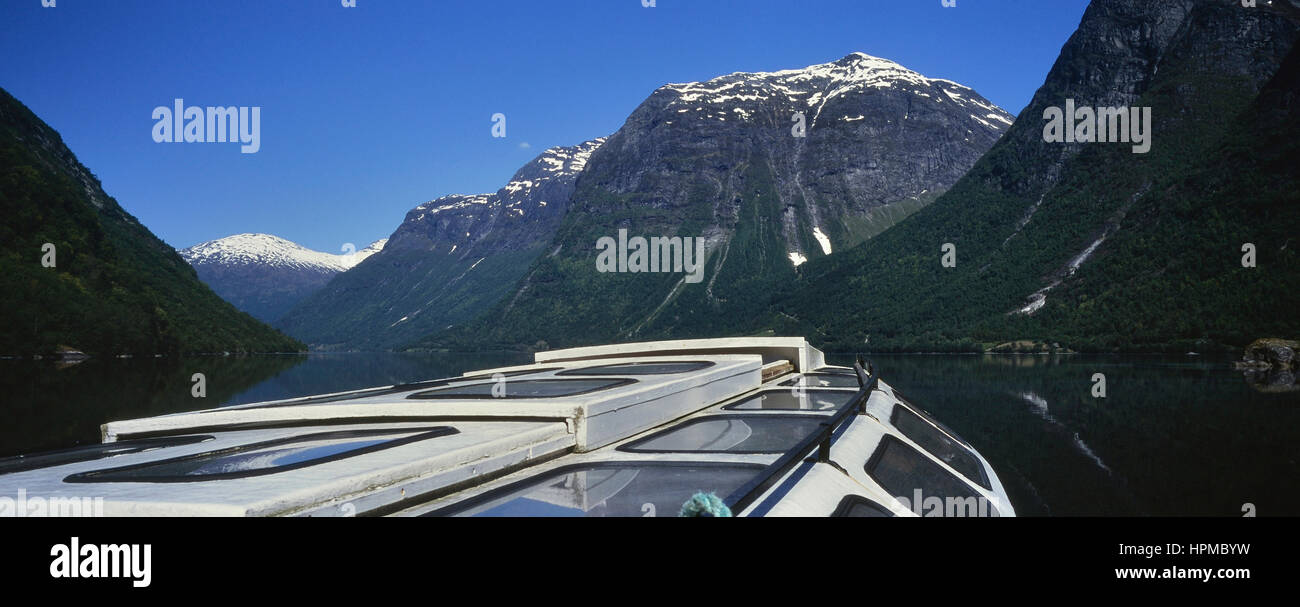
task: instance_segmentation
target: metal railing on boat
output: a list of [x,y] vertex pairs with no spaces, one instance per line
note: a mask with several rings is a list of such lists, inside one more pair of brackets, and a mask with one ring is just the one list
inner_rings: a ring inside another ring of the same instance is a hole
[[854,364],[854,371],[860,387],[858,392],[826,421],[821,423],[819,431],[806,437],[782,455],[753,479],[739,488],[726,498],[725,502],[733,514],[738,515],[768,491],[791,470],[816,449],[817,453],[816,461],[820,463],[829,462],[830,450],[833,435],[842,426],[857,415],[865,414],[867,401],[878,384],[878,373],[866,371],[860,357]]

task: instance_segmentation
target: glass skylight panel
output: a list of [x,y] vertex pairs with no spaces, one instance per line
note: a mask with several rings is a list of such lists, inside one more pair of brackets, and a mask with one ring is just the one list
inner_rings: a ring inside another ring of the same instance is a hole
[[698,492],[711,492],[724,499],[764,469],[760,465],[659,462],[606,462],[574,465],[551,471],[451,507],[430,513],[425,516],[586,517],[613,517],[678,516],[682,505]]
[[66,482],[186,482],[255,476],[290,470],[356,456],[414,442],[458,433],[453,427],[438,427],[396,430],[361,430],[318,433],[252,444],[124,467],[75,474],[67,478]]
[[793,448],[802,440],[821,429],[827,419],[822,416],[774,415],[725,415],[693,419],[619,448],[631,452],[747,453],[783,453]]
[[842,391],[777,389],[764,391],[736,403],[724,406],[723,409],[744,411],[751,410],[811,411],[822,412],[834,412],[852,400],[856,393]]
[[190,444],[211,440],[213,436],[183,436],[132,440],[89,445],[56,451],[0,459],[0,474],[4,474],[105,458],[121,455]]

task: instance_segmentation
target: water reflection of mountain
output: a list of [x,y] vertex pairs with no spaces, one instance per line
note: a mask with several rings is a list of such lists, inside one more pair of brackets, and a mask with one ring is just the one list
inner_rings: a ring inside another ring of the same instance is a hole
[[305,363],[286,370],[270,379],[247,388],[221,401],[222,406],[297,397],[456,376],[469,371],[532,363],[531,356],[515,353],[313,353],[305,357]]
[[[306,357],[299,355],[251,356],[177,358],[93,358],[76,365],[60,367],[49,361],[12,360],[0,362],[0,394],[4,395],[5,424],[0,424],[0,456],[99,442],[101,424],[111,420],[135,418],[213,407],[247,389],[303,362]],[[205,375],[206,398],[193,398],[191,378],[197,372]]]
[[[1300,393],[1266,394],[1252,389],[1226,360],[1204,357],[1064,355],[875,355],[870,358],[884,379],[975,445],[997,470],[1011,471],[1002,478],[1019,514],[1067,515],[1183,515],[1240,516],[1242,504],[1267,502],[1273,514],[1300,516],[1300,446],[1294,442],[1294,429],[1300,422]],[[1092,374],[1106,374],[1107,398],[1091,397]],[[832,357],[832,364],[846,364],[852,357]]]
[[[59,448],[100,441],[100,425],[105,422],[236,404],[311,395],[458,375],[466,371],[531,362],[522,354],[457,354],[341,353],[331,354],[172,358],[91,359],[75,365],[62,366],[46,361],[0,361],[0,391],[6,423],[0,426],[0,456]],[[205,374],[206,398],[191,397],[192,377],[196,372]]]

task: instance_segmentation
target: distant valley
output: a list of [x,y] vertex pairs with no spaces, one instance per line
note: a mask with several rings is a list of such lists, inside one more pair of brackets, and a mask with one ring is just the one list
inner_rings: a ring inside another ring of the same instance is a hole
[[376,241],[363,249],[339,254],[325,253],[308,249],[285,239],[266,234],[238,234],[181,249],[179,253],[198,272],[198,277],[225,300],[262,321],[273,324],[302,299],[316,292],[337,275],[352,268],[383,248],[388,239]]

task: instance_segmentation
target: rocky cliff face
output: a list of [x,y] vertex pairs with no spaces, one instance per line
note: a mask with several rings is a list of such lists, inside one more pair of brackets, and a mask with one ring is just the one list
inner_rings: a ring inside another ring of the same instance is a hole
[[590,156],[606,139],[600,138],[575,146],[549,149],[520,169],[503,189],[491,194],[445,196],[418,206],[410,211],[389,240],[389,248],[395,252],[407,250],[455,252],[456,258],[467,259],[480,252],[482,258],[500,250],[520,250],[533,248],[549,241],[556,227],[567,211],[577,177],[585,168]]
[[476,316],[503,296],[551,240],[567,210],[577,176],[583,171],[592,152],[605,141],[599,138],[576,146],[549,149],[520,169],[505,187],[491,194],[445,196],[413,208],[390,237],[382,251],[339,276],[301,302],[277,323],[282,329],[318,347],[330,349],[386,349]]
[[[950,81],[927,78],[887,60],[856,53],[835,62],[779,72],[731,74],[700,83],[670,84],[655,91],[595,154],[576,185],[574,201],[547,255],[536,262],[523,280],[486,320],[460,333],[425,342],[496,347],[555,345],[712,332],[720,320],[752,315],[774,285],[793,279],[799,265],[865,240],[918,209],[949,187],[1000,137],[1013,118],[970,89]],[[702,281],[693,283],[674,273],[622,274],[597,272],[597,242],[622,230],[629,236],[704,238],[707,263]]]
[[[593,170],[584,185],[595,194],[634,197],[636,205],[658,210],[684,211],[702,199],[710,206],[706,223],[726,241],[725,233],[734,229],[743,202],[741,176],[746,164],[765,163],[781,208],[774,220],[789,252],[812,258],[856,243],[888,226],[887,214],[872,214],[889,204],[931,199],[956,181],[998,138],[1014,118],[967,87],[945,80],[929,79],[888,60],[855,53],[831,63],[771,73],[737,73],[700,83],[671,84],[654,91],[593,159]],[[600,209],[584,198],[577,211],[599,215]],[[792,132],[802,121],[804,138]],[[826,235],[827,240],[809,236],[814,230]]]

